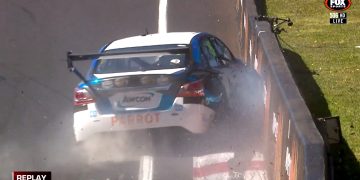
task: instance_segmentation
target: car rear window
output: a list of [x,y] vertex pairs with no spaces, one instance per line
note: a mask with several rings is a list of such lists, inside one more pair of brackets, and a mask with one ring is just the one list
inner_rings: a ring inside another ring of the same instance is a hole
[[99,59],[99,62],[95,69],[94,73],[98,74],[115,73],[128,72],[141,71],[154,70],[167,69],[180,68],[185,67],[186,63],[186,53],[174,53],[176,54],[170,53],[165,52],[163,53],[152,53],[132,54],[120,55],[108,56]]

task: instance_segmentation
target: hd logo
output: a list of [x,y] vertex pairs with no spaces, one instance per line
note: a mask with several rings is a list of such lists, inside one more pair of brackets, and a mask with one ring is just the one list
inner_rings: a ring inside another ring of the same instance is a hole
[[329,9],[333,11],[343,11],[349,8],[350,8],[351,4],[352,4],[351,0],[325,0],[325,6]]

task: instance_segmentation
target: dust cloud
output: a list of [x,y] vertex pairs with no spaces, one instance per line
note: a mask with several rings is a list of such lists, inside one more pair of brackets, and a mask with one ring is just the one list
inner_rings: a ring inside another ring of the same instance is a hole
[[[11,172],[16,170],[43,171],[52,171],[54,179],[103,179],[109,175],[119,179],[136,179],[139,172],[140,160],[142,156],[152,156],[157,165],[154,170],[159,174],[163,174],[168,171],[179,174],[179,179],[184,179],[185,174],[189,175],[185,179],[191,178],[192,172],[192,159],[196,157],[225,152],[232,152],[236,155],[229,162],[234,172],[245,172],[253,156],[259,152],[265,154],[263,144],[263,122],[264,100],[263,82],[253,69],[247,68],[241,71],[236,82],[236,86],[231,97],[235,104],[221,113],[206,133],[195,135],[178,128],[172,128],[160,130],[151,130],[131,132],[125,132],[120,134],[100,136],[80,144],[75,143],[72,126],[72,102],[70,98],[65,98],[60,95],[55,95],[47,90],[40,88],[31,92],[32,97],[28,97],[32,88],[37,86],[36,82],[26,81],[18,84],[14,89],[16,97],[14,103],[18,111],[7,112],[8,116],[20,121],[3,124],[0,140],[0,160],[1,164],[0,171],[0,179],[11,179]],[[159,179],[167,179],[161,175],[154,175]],[[167,169],[175,165],[176,168]],[[161,168],[163,163],[166,167]]]
[[152,143],[151,138],[151,134],[146,131],[139,131],[135,133],[123,132],[119,133],[121,134],[111,135],[98,136],[90,139],[81,144],[81,147],[77,147],[83,152],[86,157],[88,163],[92,165],[100,164],[103,162],[108,162],[119,163],[127,161],[138,161],[141,156],[147,155],[151,155],[153,151]]

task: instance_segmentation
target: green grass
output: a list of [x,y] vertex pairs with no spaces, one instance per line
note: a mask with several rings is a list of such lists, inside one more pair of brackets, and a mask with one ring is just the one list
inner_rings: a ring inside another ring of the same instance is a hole
[[[360,46],[360,3],[353,1],[352,7],[346,11],[348,16],[348,24],[340,25],[333,25],[329,24],[330,11],[323,4],[324,0],[293,1],[277,0],[266,0],[267,14],[271,16],[288,17],[292,19],[295,24],[291,27],[285,27],[288,33],[281,33],[282,46],[287,49],[298,54],[300,58],[303,62],[293,62],[297,59],[286,58],[293,74],[304,98],[314,118],[328,116],[326,115],[340,116],[343,137],[346,142],[343,147],[351,149],[344,154],[337,156],[337,177],[360,178],[359,166],[360,154],[360,52],[360,48],[355,48],[355,46]],[[305,70],[297,66],[301,63],[307,68],[306,72],[310,72],[310,77],[306,76]],[[320,103],[321,98],[325,101]],[[322,93],[324,97],[319,97]]]

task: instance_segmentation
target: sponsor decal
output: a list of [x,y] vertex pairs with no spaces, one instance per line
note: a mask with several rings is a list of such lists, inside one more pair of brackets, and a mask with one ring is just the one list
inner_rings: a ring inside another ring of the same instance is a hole
[[297,140],[294,136],[290,134],[291,126],[291,120],[289,119],[288,123],[287,142],[285,156],[284,166],[286,174],[289,178],[291,180],[297,179],[298,158],[298,149]]
[[14,171],[12,174],[12,176],[13,180],[51,180],[51,172],[49,171]]
[[159,118],[160,114],[158,113],[147,113],[143,114],[134,114],[122,115],[116,116],[111,118],[111,125],[114,126],[127,126],[145,124],[154,124],[159,122]]
[[150,102],[152,97],[154,96],[154,93],[144,93],[143,95],[135,96],[124,96],[123,100],[122,98],[122,103],[132,103],[134,102],[139,103],[146,102]]
[[113,95],[115,96],[110,97],[110,101],[112,102],[113,106],[116,110],[128,110],[145,109],[156,108],[159,104],[161,100],[161,95],[160,93],[152,92],[130,92],[128,93],[120,93]]
[[289,147],[286,147],[286,151],[285,166],[286,173],[289,177],[290,172],[291,158],[291,156],[289,151]]
[[179,104],[175,104],[174,107],[175,111],[181,111],[185,108],[183,106]]
[[89,113],[90,117],[97,117],[97,111],[95,110],[90,110]]
[[282,114],[279,112],[283,112],[279,106],[278,108],[279,113],[274,113],[273,115],[275,120],[274,121],[276,125],[272,127],[276,127],[275,145],[274,160],[274,172],[275,178],[273,179],[281,179],[282,174],[281,174],[283,166],[284,159],[283,155],[284,151],[283,152],[284,142],[283,134],[284,128],[284,123],[282,118]]
[[276,113],[273,113],[273,117],[272,130],[273,134],[275,138],[275,141],[277,141],[278,133],[278,129],[279,123],[278,122]]

